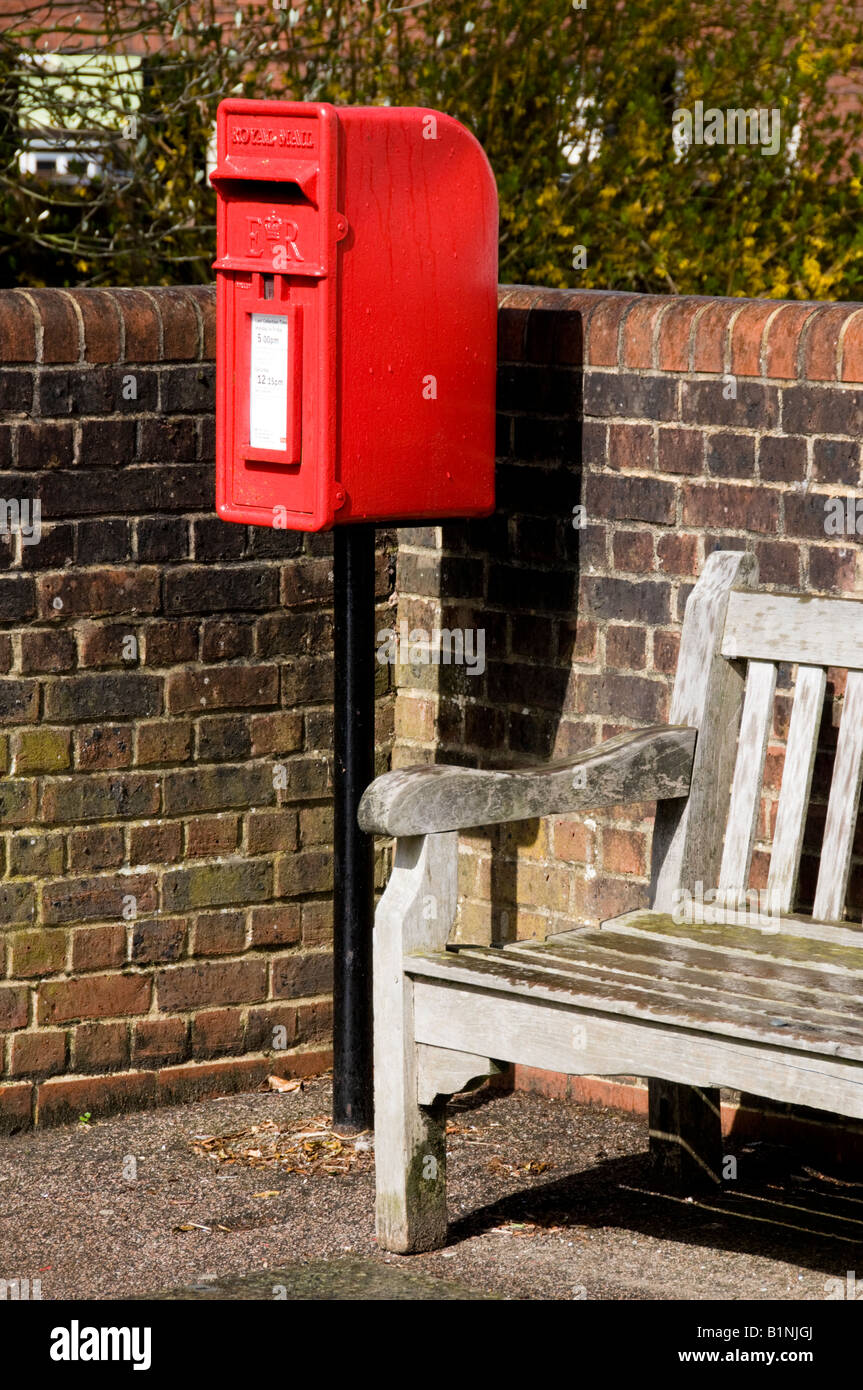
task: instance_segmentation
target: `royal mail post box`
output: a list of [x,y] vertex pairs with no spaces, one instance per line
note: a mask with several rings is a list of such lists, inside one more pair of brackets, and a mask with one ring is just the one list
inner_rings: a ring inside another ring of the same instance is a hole
[[217,191],[217,510],[225,520],[313,531],[349,522],[415,520],[488,514],[493,506],[497,259],[497,200],[494,179],[481,146],[463,126],[441,113],[418,108],[337,108],[327,104],[236,100],[222,101],[218,111],[218,163],[211,177]]

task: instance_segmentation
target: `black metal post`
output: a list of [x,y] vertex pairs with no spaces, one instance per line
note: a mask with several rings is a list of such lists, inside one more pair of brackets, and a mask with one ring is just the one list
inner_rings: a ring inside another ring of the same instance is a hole
[[361,795],[374,776],[374,582],[375,527],[369,524],[337,526],[334,531],[334,658],[334,1049],[333,1124],[344,1131],[370,1129],[373,1123],[372,1037],[373,839],[358,828],[357,811]]

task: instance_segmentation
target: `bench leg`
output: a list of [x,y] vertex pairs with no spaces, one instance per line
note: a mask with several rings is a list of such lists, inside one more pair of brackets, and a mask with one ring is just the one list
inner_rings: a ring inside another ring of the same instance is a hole
[[651,1078],[648,1083],[650,1148],[651,1156],[659,1173],[677,1186],[689,1190],[713,1186],[721,1182],[722,1148],[720,1094],[718,1089],[694,1087]]
[[433,1105],[420,1107],[404,1093],[398,1097],[391,1096],[388,1104],[376,1103],[375,1153],[376,1171],[376,1231],[381,1248],[400,1253],[414,1253],[437,1248],[445,1244],[447,1233],[445,1120],[446,1097],[438,1097]]
[[447,1233],[445,1123],[446,1094],[422,1095],[427,1104],[419,1105],[419,1053],[415,1037],[413,983],[404,968],[405,955],[418,949],[443,949],[456,909],[457,835],[453,833],[397,840],[394,871],[376,912],[374,951],[374,1055],[375,1095],[376,1230],[382,1248],[403,1254],[437,1248],[445,1243]]

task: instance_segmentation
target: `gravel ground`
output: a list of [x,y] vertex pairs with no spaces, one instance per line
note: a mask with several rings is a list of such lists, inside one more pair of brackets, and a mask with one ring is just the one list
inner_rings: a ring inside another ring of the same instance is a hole
[[[480,1296],[519,1300],[824,1299],[826,1278],[863,1268],[863,1187],[798,1166],[791,1152],[759,1144],[739,1152],[739,1178],[719,1197],[687,1199],[657,1188],[647,1158],[645,1124],[629,1116],[531,1095],[484,1092],[452,1103],[449,1163],[450,1243],[445,1250],[407,1258],[377,1250],[373,1222],[373,1154],[359,1152],[345,1172],[284,1172],[278,1167],[219,1162],[192,1148],[195,1136],[223,1136],[276,1121],[281,1132],[303,1130],[330,1110],[329,1081],[323,1077],[288,1095],[254,1093],[112,1118],[0,1140],[0,1279],[40,1278],[43,1299],[137,1298],[187,1288],[190,1296],[232,1276],[313,1265],[320,1280],[322,1259],[339,1259],[339,1292],[306,1296],[349,1298],[354,1269],[358,1291],[370,1263],[393,1265],[427,1289],[440,1279]],[[245,1151],[260,1141],[251,1136],[228,1142]],[[215,1296],[250,1297],[219,1283]],[[333,1165],[346,1162],[337,1145]],[[459,1296],[441,1285],[441,1297]]]

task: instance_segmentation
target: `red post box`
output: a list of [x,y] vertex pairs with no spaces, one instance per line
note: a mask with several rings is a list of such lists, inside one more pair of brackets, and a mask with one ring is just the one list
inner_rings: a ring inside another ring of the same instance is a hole
[[494,401],[496,360],[497,200],[493,175],[479,143],[464,127],[444,114],[420,108],[335,108],[329,104],[238,100],[222,101],[218,111],[218,164],[211,177],[217,191],[217,511],[224,520],[312,531],[344,523],[403,521],[489,514],[494,502]]

